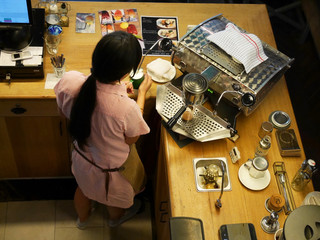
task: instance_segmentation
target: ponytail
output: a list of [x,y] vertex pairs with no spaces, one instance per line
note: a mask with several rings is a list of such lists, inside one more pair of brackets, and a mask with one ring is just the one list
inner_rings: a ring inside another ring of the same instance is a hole
[[82,86],[78,95],[73,105],[70,116],[69,132],[73,138],[77,141],[80,148],[86,143],[86,139],[90,136],[91,128],[91,120],[94,109],[96,105],[96,81],[105,84],[111,83],[115,81],[120,81],[121,78],[132,70],[136,71],[142,56],[141,48],[139,42],[133,35],[123,31],[115,31],[115,32],[105,35],[98,43],[92,55],[92,63],[91,74]]
[[74,102],[71,112],[70,116],[69,131],[71,136],[77,141],[80,148],[83,148],[83,145],[86,144],[86,139],[90,136],[91,128],[91,119],[96,103],[96,80],[94,76],[90,75],[87,79],[82,86],[78,95]]

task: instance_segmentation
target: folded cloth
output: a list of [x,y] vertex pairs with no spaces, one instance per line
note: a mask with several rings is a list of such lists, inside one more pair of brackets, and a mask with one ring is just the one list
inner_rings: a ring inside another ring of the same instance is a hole
[[214,43],[224,50],[227,53],[243,64],[246,72],[248,73],[255,67],[269,58],[264,53],[260,39],[256,35],[243,33],[232,23],[227,23],[225,30],[215,33],[214,33],[207,37],[208,40]]
[[162,59],[161,58],[157,58],[157,59],[153,61],[147,65],[147,69],[150,74],[157,79],[169,79],[171,76],[172,66],[170,62]]

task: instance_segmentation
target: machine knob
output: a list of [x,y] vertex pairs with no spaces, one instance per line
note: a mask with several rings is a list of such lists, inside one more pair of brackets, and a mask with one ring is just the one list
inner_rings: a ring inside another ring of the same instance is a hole
[[236,91],[240,91],[241,88],[239,84],[235,83],[233,84],[232,85],[233,89]]
[[248,93],[244,93],[241,99],[242,105],[246,107],[250,107],[250,106],[254,105],[255,101],[256,100],[254,95],[252,93],[246,92]]

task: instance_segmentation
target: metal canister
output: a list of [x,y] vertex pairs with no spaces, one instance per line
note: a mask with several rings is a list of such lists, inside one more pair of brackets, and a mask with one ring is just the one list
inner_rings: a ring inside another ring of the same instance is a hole
[[182,85],[183,89],[183,95],[184,101],[187,106],[190,105],[201,105],[204,98],[204,94],[203,93],[207,90],[208,86],[208,82],[207,79],[200,74],[196,73],[188,73],[183,79]]

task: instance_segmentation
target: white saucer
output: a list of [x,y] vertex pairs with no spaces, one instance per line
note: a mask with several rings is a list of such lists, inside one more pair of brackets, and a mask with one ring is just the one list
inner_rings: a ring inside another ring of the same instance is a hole
[[269,185],[271,179],[269,170],[266,170],[264,177],[260,178],[257,178],[257,179],[250,176],[249,173],[248,169],[243,165],[239,168],[238,175],[239,179],[242,184],[249,189],[254,190],[261,190],[265,188]]
[[168,78],[160,78],[154,75],[150,72],[148,68],[147,67],[147,72],[154,81],[160,83],[165,83],[170,81],[173,80],[176,75],[176,69],[175,67],[171,65],[171,67],[169,71],[168,72],[169,75]]

